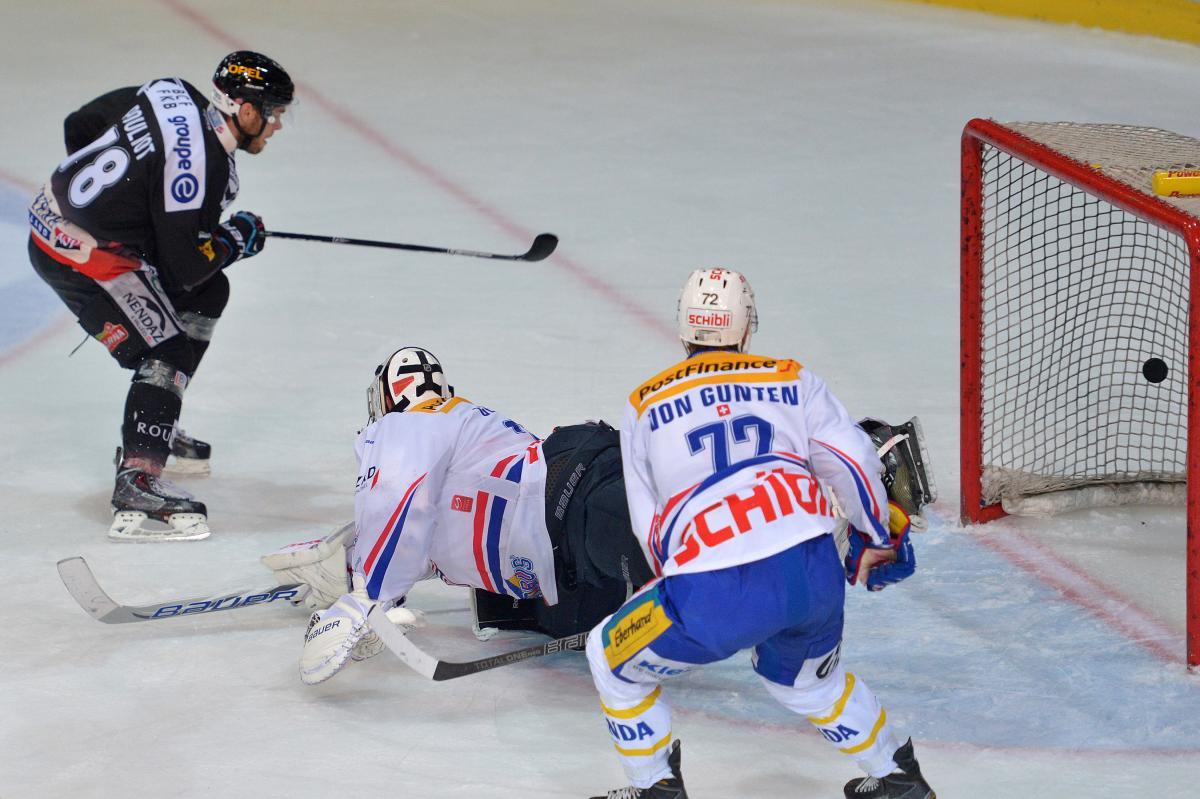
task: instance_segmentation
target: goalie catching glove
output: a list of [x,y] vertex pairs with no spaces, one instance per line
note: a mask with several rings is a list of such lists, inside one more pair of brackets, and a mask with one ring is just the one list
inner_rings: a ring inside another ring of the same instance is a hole
[[274,573],[280,584],[303,584],[308,588],[291,601],[295,605],[301,605],[313,611],[330,607],[337,599],[352,589],[346,553],[352,548],[355,537],[355,524],[351,522],[323,539],[290,544],[261,557],[261,562]]
[[[354,591],[340,597],[328,609],[312,613],[306,632],[299,667],[301,679],[306,684],[313,685],[323,682],[338,673],[348,662],[365,660],[378,654],[384,647],[382,640],[368,627],[367,616],[379,601],[370,598],[365,589],[362,576],[357,574],[353,578]],[[400,606],[387,610],[386,617],[405,633],[424,625],[423,613]]]
[[862,582],[869,591],[877,591],[908,578],[915,572],[916,564],[915,554],[910,539],[911,521],[908,513],[894,501],[889,501],[889,531],[891,546],[883,547],[875,545],[869,535],[851,527],[848,532],[849,549],[843,561],[849,585],[856,585]]

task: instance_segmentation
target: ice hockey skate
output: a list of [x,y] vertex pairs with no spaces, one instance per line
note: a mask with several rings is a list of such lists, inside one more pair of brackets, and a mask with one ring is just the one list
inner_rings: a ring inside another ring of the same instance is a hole
[[900,770],[881,778],[868,777],[849,780],[844,789],[845,799],[937,799],[934,791],[922,776],[919,765],[914,755],[911,739],[895,751],[893,758]]
[[677,738],[671,746],[668,762],[673,776],[659,781],[650,787],[642,789],[630,786],[610,791],[602,796],[592,797],[592,799],[687,799],[687,794],[681,775],[681,743]]
[[[108,534],[109,540],[125,542],[193,541],[207,538],[211,532],[207,523],[206,506],[186,492],[154,475],[135,468],[123,468],[118,471],[111,503],[114,511],[114,518]],[[159,523],[153,526],[146,526],[151,521]]]
[[177,429],[171,441],[170,448],[170,456],[163,470],[176,475],[201,476],[208,476],[211,472],[211,445],[189,435],[181,429]]

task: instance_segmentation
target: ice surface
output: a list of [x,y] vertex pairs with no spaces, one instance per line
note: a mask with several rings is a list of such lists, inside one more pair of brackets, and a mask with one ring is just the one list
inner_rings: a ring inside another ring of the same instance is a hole
[[[677,289],[689,269],[718,264],[746,271],[761,298],[756,350],[794,356],[824,376],[855,414],[923,419],[942,496],[930,531],[916,542],[922,568],[907,584],[849,601],[846,662],[876,689],[942,797],[1193,797],[1200,770],[1200,683],[1183,672],[1183,515],[1175,509],[1109,509],[1047,521],[1010,520],[966,532],[957,526],[958,134],[969,117],[1140,123],[1200,136],[1195,47],[902,4],[739,1],[282,2],[67,2],[5,5],[0,87],[8,113],[0,141],[0,431],[0,579],[3,586],[4,669],[0,670],[0,797],[261,796],[585,797],[622,783],[582,658],[568,654],[432,685],[383,655],[312,689],[295,672],[306,614],[275,606],[152,624],[100,626],[75,606],[55,575],[55,560],[83,554],[116,600],[137,603],[267,583],[259,554],[330,531],[352,515],[353,435],[364,418],[364,389],[374,365],[398,344],[421,344],[441,355],[460,393],[504,410],[535,431],[591,417],[615,420],[626,391],[679,354],[670,330]],[[230,271],[234,296],[186,402],[183,426],[215,445],[213,478],[183,482],[209,504],[214,537],[198,544],[122,546],[103,539],[120,408],[128,378],[94,342],[66,358],[83,335],[27,266],[24,203],[60,159],[62,116],[102,91],[173,73],[202,84],[223,53],[247,45],[278,57],[301,82],[301,117],[257,158],[241,157],[239,203],[280,229],[519,253],[542,230],[561,236],[559,253],[541,264],[513,264],[282,241]],[[669,686],[690,789],[696,797],[836,796],[855,769],[808,727],[769,700],[742,656]],[[463,657],[492,650],[471,638],[461,591],[423,584],[411,601],[432,610],[428,646]]]

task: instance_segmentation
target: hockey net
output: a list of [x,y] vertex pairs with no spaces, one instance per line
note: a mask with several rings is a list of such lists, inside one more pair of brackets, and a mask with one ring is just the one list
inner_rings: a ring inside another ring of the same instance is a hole
[[1200,141],[1159,129],[1111,124],[972,122],[964,130],[962,157],[962,492],[964,521],[982,522],[1010,513],[1047,514],[1102,504],[1183,502],[1189,494],[1188,581],[1188,664],[1200,666],[1200,484],[1188,486],[1187,474],[1198,467],[1200,419],[1187,387],[1200,376],[1191,354],[1200,352],[1189,296],[1200,259],[1200,197],[1157,197],[1150,188],[1155,170],[1199,168]]

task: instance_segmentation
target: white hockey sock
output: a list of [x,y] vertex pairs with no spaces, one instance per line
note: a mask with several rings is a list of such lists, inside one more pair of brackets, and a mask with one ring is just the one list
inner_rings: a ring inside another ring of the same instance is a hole
[[833,676],[841,686],[841,691],[830,705],[831,694],[827,694],[819,701],[820,709],[814,707],[815,691],[810,693],[764,681],[772,695],[786,707],[805,716],[821,732],[822,736],[840,751],[855,760],[862,770],[871,776],[882,777],[894,771],[897,767],[892,757],[898,747],[893,730],[887,719],[887,714],[870,688],[853,674],[839,668]]
[[638,704],[628,707],[617,706],[617,700],[601,695],[601,703],[607,725],[619,758],[632,785],[639,788],[648,788],[659,780],[671,776],[671,770],[667,762],[672,738],[670,707],[661,697],[662,687],[639,686],[647,689],[647,696]]
[[629,682],[617,678],[609,668],[602,646],[598,626],[589,639],[587,646],[588,659],[594,682],[600,695],[602,710],[617,753],[631,785],[638,788],[648,788],[658,781],[671,776],[668,758],[672,738],[670,708],[661,697],[662,687],[655,682]]

